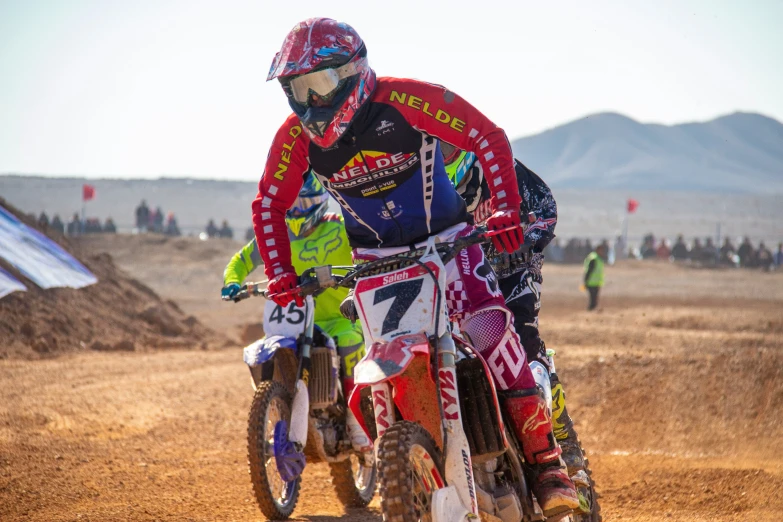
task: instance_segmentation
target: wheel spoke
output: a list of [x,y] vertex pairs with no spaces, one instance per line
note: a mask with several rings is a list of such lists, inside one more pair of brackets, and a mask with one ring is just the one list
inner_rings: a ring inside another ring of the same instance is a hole
[[411,468],[411,476],[413,484],[413,502],[418,514],[422,521],[430,520],[431,514],[431,507],[430,500],[431,492],[433,488],[429,486],[421,467],[417,461],[413,461]]

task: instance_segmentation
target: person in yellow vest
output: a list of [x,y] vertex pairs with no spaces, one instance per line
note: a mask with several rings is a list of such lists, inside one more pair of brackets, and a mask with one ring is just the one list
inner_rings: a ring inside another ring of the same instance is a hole
[[608,248],[605,243],[601,243],[585,258],[584,265],[584,279],[583,283],[587,290],[589,295],[588,311],[593,310],[598,306],[598,298],[601,287],[604,285],[604,268],[607,261]]

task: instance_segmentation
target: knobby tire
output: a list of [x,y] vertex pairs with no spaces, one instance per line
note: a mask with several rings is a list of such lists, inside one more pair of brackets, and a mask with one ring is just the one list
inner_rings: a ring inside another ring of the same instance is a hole
[[[270,484],[266,473],[265,464],[266,456],[264,446],[266,442],[264,431],[267,411],[273,399],[280,398],[288,405],[290,417],[291,395],[281,383],[272,381],[263,381],[257,388],[252,403],[248,421],[248,463],[254,494],[258,505],[263,514],[270,520],[285,520],[289,518],[297,504],[301,483],[301,477],[296,479],[289,501],[285,506],[281,506],[274,500]],[[290,422],[290,418],[286,420]]]

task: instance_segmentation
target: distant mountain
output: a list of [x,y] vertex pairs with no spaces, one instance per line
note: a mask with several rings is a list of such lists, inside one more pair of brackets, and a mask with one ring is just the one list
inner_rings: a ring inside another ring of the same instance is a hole
[[599,113],[565,124],[539,134],[515,140],[512,144],[515,155],[529,167],[538,173],[553,187],[617,189],[638,189],[741,192],[748,193],[783,193],[783,123],[759,114],[737,112],[708,122],[673,125],[643,124],[617,113]]

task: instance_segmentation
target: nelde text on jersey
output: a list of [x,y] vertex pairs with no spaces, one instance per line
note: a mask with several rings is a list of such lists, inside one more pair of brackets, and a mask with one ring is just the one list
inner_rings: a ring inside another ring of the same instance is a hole
[[295,114],[290,115],[275,136],[259,186],[259,192],[252,206],[254,227],[269,279],[291,269],[290,248],[285,222],[285,212],[293,203],[302,185],[304,176],[310,167],[319,180],[342,207],[348,237],[353,247],[388,247],[410,245],[453,225],[470,220],[463,200],[453,187],[444,168],[438,140],[443,140],[461,149],[474,152],[484,165],[494,211],[519,207],[520,202],[511,148],[504,132],[470,104],[444,87],[410,79],[380,78],[369,102],[363,105],[348,129],[333,147],[322,149],[311,143]]

